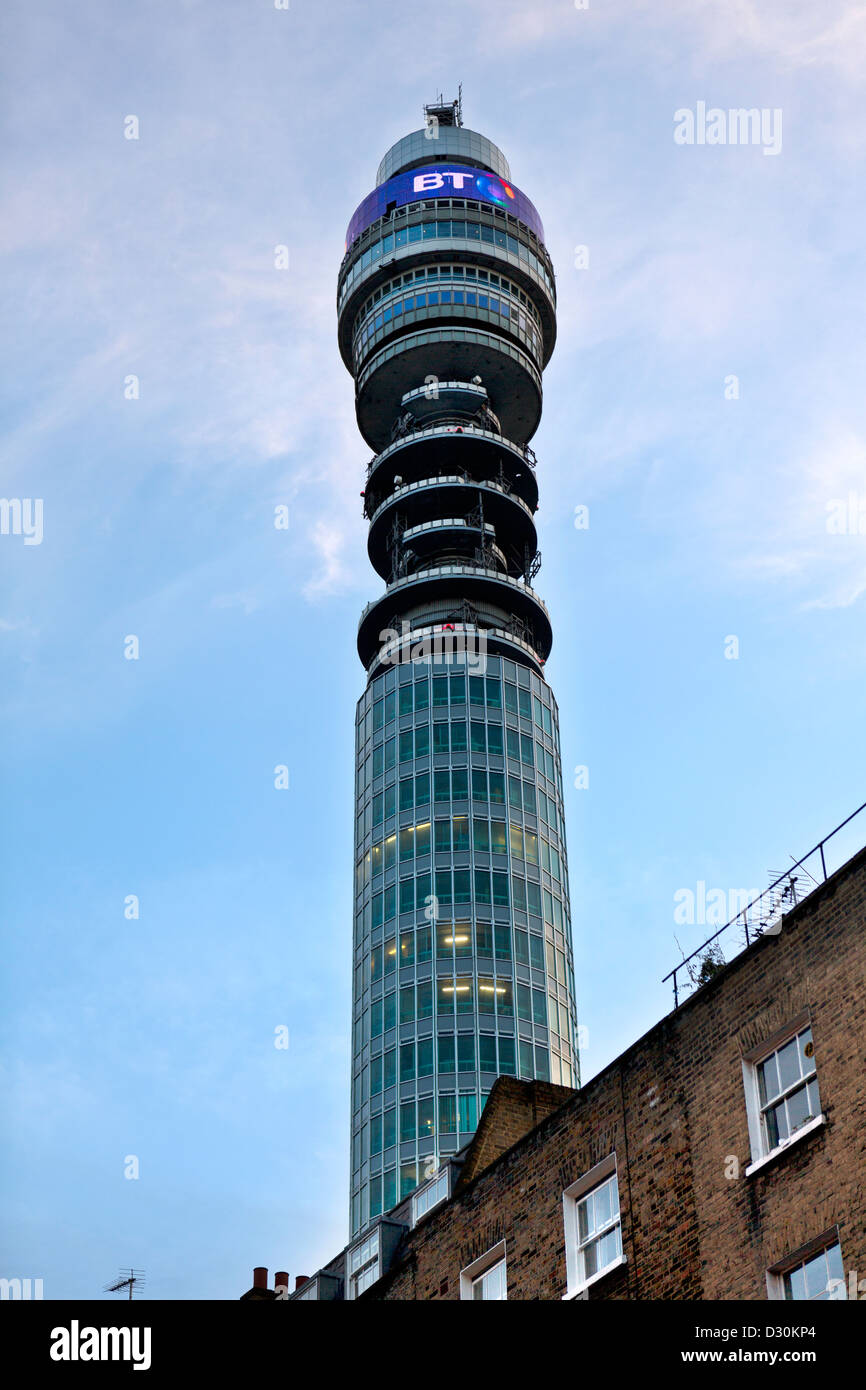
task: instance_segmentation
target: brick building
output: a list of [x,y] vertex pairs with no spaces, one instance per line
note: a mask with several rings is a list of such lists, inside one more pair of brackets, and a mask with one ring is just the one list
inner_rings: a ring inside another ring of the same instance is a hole
[[502,1076],[495,1082],[474,1138],[409,1198],[374,1222],[317,1275],[299,1282],[290,1299],[349,1298],[412,1300],[508,1297],[512,1299],[747,1300],[866,1296],[866,1080],[863,1063],[866,945],[866,855],[862,850],[579,1091]]

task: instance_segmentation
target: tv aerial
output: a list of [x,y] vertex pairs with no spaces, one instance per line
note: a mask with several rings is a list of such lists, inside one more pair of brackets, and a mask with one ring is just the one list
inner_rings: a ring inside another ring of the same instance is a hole
[[118,1293],[128,1289],[129,1302],[133,1300],[133,1290],[140,1287],[147,1281],[145,1271],[130,1268],[121,1270],[117,1278],[103,1287],[105,1292]]

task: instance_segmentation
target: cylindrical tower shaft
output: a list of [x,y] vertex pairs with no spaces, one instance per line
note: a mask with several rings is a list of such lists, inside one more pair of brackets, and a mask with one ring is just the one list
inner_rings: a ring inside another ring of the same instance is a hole
[[486,138],[461,126],[458,102],[426,110],[426,126],[399,141],[383,158],[377,185],[349,223],[337,294],[340,350],[355,380],[358,427],[373,451],[363,492],[370,561],[387,587],[361,614],[357,646],[368,680],[357,711],[352,1130],[352,1233],[407,1194],[471,1136],[490,1086],[498,1073],[578,1085],[570,923],[557,706],[542,673],[552,645],[550,615],[532,584],[540,564],[535,521],[538,499],[535,456],[528,443],[541,417],[541,375],[555,342],[555,279],[540,219],[530,200],[512,183],[506,157]]

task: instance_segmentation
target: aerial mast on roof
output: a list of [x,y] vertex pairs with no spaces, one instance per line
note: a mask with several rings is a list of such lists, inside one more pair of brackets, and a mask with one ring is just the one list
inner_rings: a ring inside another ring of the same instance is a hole
[[104,1291],[113,1293],[128,1290],[129,1301],[133,1301],[133,1293],[134,1289],[144,1284],[146,1278],[144,1270],[137,1271],[133,1268],[120,1270],[119,1277],[104,1287]]
[[425,125],[436,124],[440,126],[462,126],[463,122],[462,113],[462,82],[458,88],[458,97],[454,100],[446,102],[441,91],[435,101],[424,106]]

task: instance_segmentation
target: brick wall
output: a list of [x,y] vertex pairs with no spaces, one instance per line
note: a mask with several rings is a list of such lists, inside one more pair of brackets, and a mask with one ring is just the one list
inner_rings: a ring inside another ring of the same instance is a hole
[[[386,1299],[460,1298],[459,1271],[503,1239],[506,1243],[509,1299],[560,1299],[567,1290],[562,1192],[615,1150],[626,1264],[589,1288],[588,1299],[764,1299],[766,1268],[837,1225],[846,1269],[866,1280],[866,1078],[863,1060],[866,960],[866,854],[864,850],[786,917],[780,935],[763,937],[576,1094],[536,1083],[500,1082],[497,1105],[480,1127],[454,1198],[408,1233],[402,1260],[363,1297]],[[749,1177],[744,1174],[751,1161],[742,1058],[807,1011],[811,1021],[822,1110],[827,1122]]]

